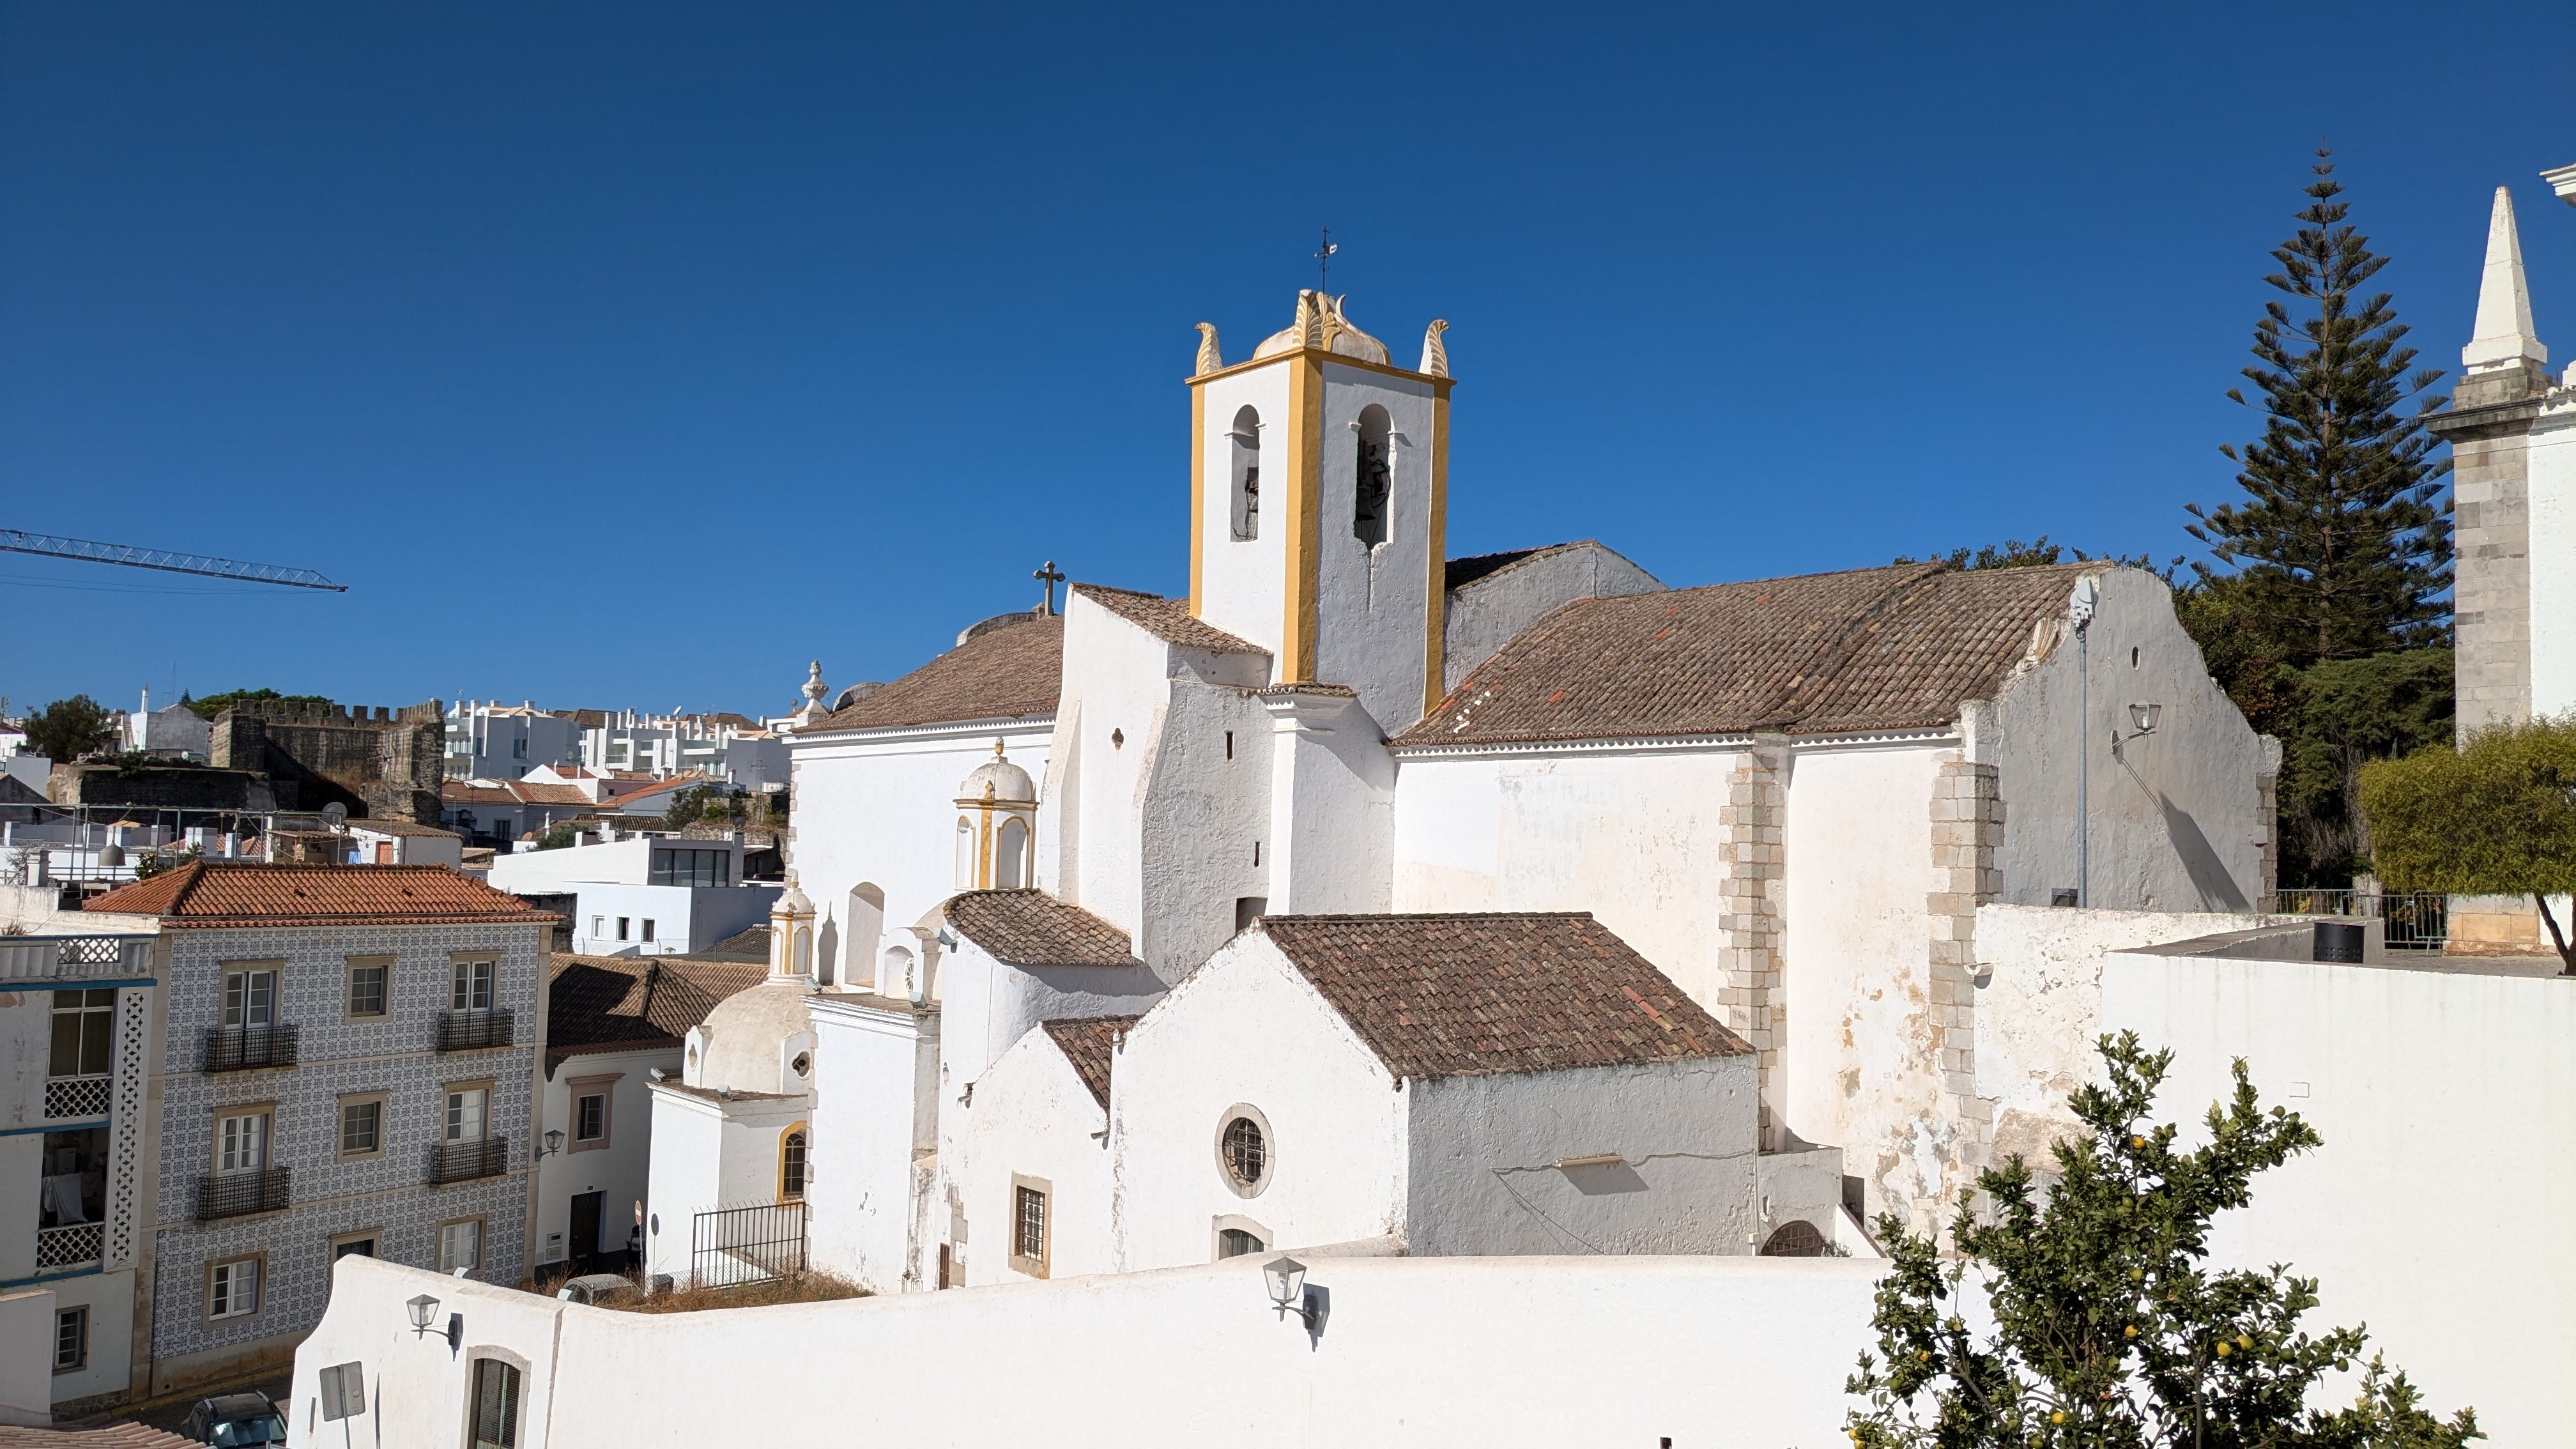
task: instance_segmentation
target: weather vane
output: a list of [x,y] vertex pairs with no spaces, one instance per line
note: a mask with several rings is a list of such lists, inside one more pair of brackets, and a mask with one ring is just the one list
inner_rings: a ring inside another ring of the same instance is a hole
[[1330,258],[1338,252],[1338,246],[1330,241],[1329,227],[1320,228],[1322,243],[1318,252],[1314,254],[1319,264],[1319,292],[1328,292],[1328,270]]

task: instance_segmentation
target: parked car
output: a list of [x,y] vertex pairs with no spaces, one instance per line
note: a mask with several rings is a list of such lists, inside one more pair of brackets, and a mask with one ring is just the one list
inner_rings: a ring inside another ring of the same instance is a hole
[[578,1276],[568,1279],[558,1290],[556,1297],[583,1304],[602,1304],[637,1293],[637,1283],[624,1275],[603,1273]]
[[287,1442],[287,1423],[268,1395],[253,1391],[218,1396],[198,1401],[185,1421],[180,1432],[187,1438],[223,1449],[242,1449],[246,1446],[283,1445]]

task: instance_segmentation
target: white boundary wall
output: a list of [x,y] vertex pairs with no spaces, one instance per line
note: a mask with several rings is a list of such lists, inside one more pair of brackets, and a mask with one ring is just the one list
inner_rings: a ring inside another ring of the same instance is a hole
[[2212,1259],[2227,1266],[2260,1267],[2279,1261],[2320,1282],[2322,1318],[2338,1324],[2366,1323],[2376,1347],[2412,1377],[2437,1413],[2471,1405],[2495,1445],[2568,1443],[2576,1407],[2576,1245],[2565,1229],[2576,1208],[2576,982],[2539,976],[2133,953],[2110,955],[2102,971],[2104,1030],[2130,1030],[2175,1054],[2158,1117],[2183,1124],[2187,1146],[2205,1139],[2200,1116],[2230,1089],[2230,1062],[2242,1056],[2265,1107],[2289,1107],[2318,1130],[2324,1146],[2256,1179],[2251,1208],[2221,1216],[2212,1237]]
[[[1828,1446],[1843,1442],[1844,1380],[1865,1345],[1876,1262],[1651,1257],[1307,1260],[1332,1301],[1319,1339],[1271,1312],[1256,1257],[1205,1267],[706,1314],[639,1315],[589,1308],[361,1258],[339,1262],[330,1313],[298,1352],[289,1413],[296,1443],[340,1439],[315,1413],[323,1366],[364,1363],[370,1411],[347,1425],[353,1443],[442,1446],[461,1442],[474,1359],[494,1355],[522,1366],[526,1396],[518,1442],[525,1449],[629,1449],[727,1444],[1172,1446],[1401,1445],[1656,1445]],[[412,1334],[403,1303],[425,1291],[465,1318],[463,1352]]]

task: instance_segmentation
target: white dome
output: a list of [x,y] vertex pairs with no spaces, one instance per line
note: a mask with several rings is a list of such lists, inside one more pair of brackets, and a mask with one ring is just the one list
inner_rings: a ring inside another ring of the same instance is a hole
[[1271,335],[1255,348],[1254,359],[1296,350],[1305,346],[1319,346],[1334,353],[1388,365],[1391,356],[1383,343],[1351,324],[1341,306],[1346,299],[1310,291],[1301,291],[1296,320],[1287,328]]
[[771,979],[718,1003],[697,1031],[705,1045],[686,1073],[689,1084],[710,1089],[721,1087],[748,1092],[777,1093],[781,1087],[781,1053],[789,1039],[812,1033],[808,985],[799,979]]
[[1001,742],[996,741],[994,759],[979,766],[966,777],[959,787],[958,799],[962,802],[1033,803],[1036,799],[1036,787],[1028,773],[1003,757]]

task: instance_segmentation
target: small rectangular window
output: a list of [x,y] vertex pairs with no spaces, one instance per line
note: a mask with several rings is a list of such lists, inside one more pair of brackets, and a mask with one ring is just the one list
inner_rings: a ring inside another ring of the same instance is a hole
[[445,1140],[452,1143],[481,1141],[485,1138],[489,1092],[486,1087],[451,1089],[446,1096]]
[[232,1028],[266,1027],[274,1023],[275,972],[271,970],[227,972],[224,979],[223,1027]]
[[86,1367],[89,1323],[87,1306],[58,1312],[54,1344],[53,1370],[57,1373],[72,1372]]
[[623,942],[630,938],[630,918],[620,916],[617,920],[616,940]]
[[595,914],[590,934],[595,940],[605,935],[605,928],[606,917]]
[[656,940],[655,933],[656,923],[654,918],[643,918],[641,926],[641,934],[640,939],[644,942],[652,942]]
[[116,992],[113,988],[56,991],[52,1015],[49,1076],[60,1077],[106,1074],[109,1070]]
[[227,1116],[218,1119],[215,1157],[218,1174],[255,1171],[266,1165],[266,1149],[269,1136],[270,1114],[263,1112]]
[[257,1311],[259,1304],[260,1261],[256,1258],[243,1258],[214,1264],[210,1270],[207,1316],[212,1319],[246,1316]]
[[381,1099],[367,1099],[342,1103],[339,1153],[344,1157],[374,1154],[380,1150],[383,1103]]
[[347,1015],[353,1018],[381,1018],[387,1014],[387,991],[390,966],[385,962],[351,963],[349,970]]
[[474,1362],[473,1411],[471,1449],[516,1449],[516,1425],[519,1407],[519,1372],[513,1365],[488,1357]]
[[478,1218],[444,1223],[439,1230],[438,1270],[450,1274],[461,1267],[470,1273],[479,1269],[482,1221]]
[[1010,1267],[1013,1271],[1041,1278],[1049,1276],[1051,1186],[1043,1180],[1014,1174],[1010,1234]]
[[485,1011],[493,1008],[494,978],[496,963],[489,960],[456,961],[453,966],[451,1009],[458,1011]]
[[586,1142],[597,1141],[606,1135],[606,1094],[586,1094],[577,1099],[575,1137],[577,1141]]

